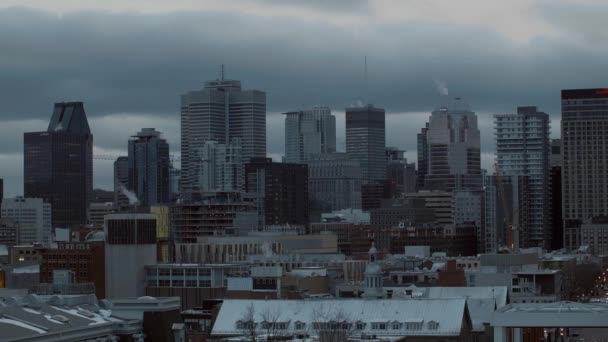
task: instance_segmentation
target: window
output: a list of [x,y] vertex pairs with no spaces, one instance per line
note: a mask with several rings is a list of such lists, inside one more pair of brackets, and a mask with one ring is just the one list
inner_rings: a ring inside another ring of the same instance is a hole
[[401,323],[399,322],[393,322],[391,325],[393,330],[399,330],[401,327]]
[[297,330],[301,330],[305,329],[305,325],[307,325],[303,322],[297,321],[299,322],[295,322],[295,329]]
[[374,322],[371,327],[372,327],[373,330],[386,330],[387,328],[387,323],[385,322]]
[[428,325],[428,329],[431,330],[437,330],[438,328],[439,323],[435,321],[429,321],[427,325]]
[[360,322],[356,322],[356,329],[359,330],[364,330],[365,328],[366,323],[359,321]]

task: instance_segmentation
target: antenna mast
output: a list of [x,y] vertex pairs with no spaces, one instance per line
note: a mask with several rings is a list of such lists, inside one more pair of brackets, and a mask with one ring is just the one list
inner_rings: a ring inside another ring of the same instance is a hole
[[364,100],[364,105],[367,105],[368,97],[368,75],[367,60],[367,56],[364,56]]
[[225,68],[224,64],[221,64],[221,79],[223,82],[225,73]]

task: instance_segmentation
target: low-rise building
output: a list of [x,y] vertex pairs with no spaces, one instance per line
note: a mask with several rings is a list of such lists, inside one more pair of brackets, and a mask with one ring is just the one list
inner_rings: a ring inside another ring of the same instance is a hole
[[471,339],[472,323],[466,300],[462,299],[430,299],[405,302],[401,300],[393,300],[381,299],[377,300],[349,299],[337,300],[333,299],[309,301],[295,300],[226,300],[222,303],[216,320],[211,332],[212,338],[255,336],[305,338],[315,338],[333,340],[348,340],[381,339],[417,341],[439,340],[466,341]]

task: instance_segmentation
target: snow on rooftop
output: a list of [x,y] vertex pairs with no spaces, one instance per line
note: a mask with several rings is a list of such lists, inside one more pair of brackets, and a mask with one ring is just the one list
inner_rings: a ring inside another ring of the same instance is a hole
[[[225,300],[221,306],[219,314],[212,331],[212,335],[229,335],[242,334],[243,330],[236,326],[248,317],[249,308],[253,308],[254,322],[261,323],[273,315],[274,322],[287,324],[287,330],[293,332],[306,330],[311,334],[315,333],[313,325],[320,322],[328,322],[332,320],[345,320],[351,323],[360,322],[366,323],[364,327],[356,332],[387,336],[432,336],[436,335],[447,336],[455,336],[460,335],[466,308],[465,299],[461,298],[447,299],[399,300],[392,299],[382,300],[342,299],[312,300],[308,301],[298,300]],[[376,323],[389,323],[395,321],[399,323],[399,329],[388,328],[381,330],[371,328]],[[422,323],[420,327],[406,329],[406,323]],[[295,322],[303,322],[305,327],[295,328]],[[428,324],[431,320],[439,325]],[[260,323],[257,328],[262,330]]]
[[5,318],[0,318],[0,323],[3,323],[21,327],[38,333],[42,334],[46,333],[46,331],[35,326],[19,321],[11,319]]

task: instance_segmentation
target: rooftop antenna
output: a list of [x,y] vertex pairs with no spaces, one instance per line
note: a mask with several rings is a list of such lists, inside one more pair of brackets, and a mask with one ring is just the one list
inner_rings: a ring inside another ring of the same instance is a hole
[[221,79],[223,82],[225,73],[225,68],[224,64],[221,64]]
[[366,105],[368,100],[368,75],[367,60],[367,56],[364,56],[364,100],[364,105]]

